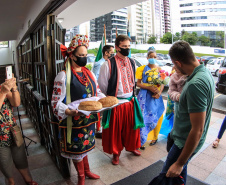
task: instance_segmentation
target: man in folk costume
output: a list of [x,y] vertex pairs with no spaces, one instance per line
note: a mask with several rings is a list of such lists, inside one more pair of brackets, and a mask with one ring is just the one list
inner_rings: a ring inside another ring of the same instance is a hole
[[58,73],[54,81],[54,85],[52,99],[51,103],[55,117],[59,120],[60,142],[61,156],[72,160],[74,164],[78,174],[78,185],[85,185],[85,177],[88,177],[92,179],[99,179],[99,176],[90,172],[87,154],[90,151],[95,147],[95,124],[98,120],[98,114],[90,114],[89,116],[81,115],[76,108],[72,109],[69,109],[68,104],[77,100],[81,101],[85,98],[96,96],[101,97],[106,97],[100,90],[98,86],[97,81],[94,74],[88,70],[85,66],[87,62],[87,49],[89,45],[89,41],[87,35],[76,35],[72,40],[68,48],[62,45],[61,46],[62,55],[65,57],[67,56],[66,63],[66,71],[62,71]]
[[115,48],[117,52],[116,56],[113,57],[104,63],[101,68],[98,80],[99,86],[101,90],[105,95],[110,96],[114,96],[120,99],[126,99],[130,101],[105,112],[104,113],[102,121],[103,130],[102,137],[102,143],[104,152],[108,153],[113,155],[112,163],[115,165],[119,164],[119,158],[120,154],[124,147],[128,151],[132,152],[135,155],[140,157],[141,153],[138,149],[141,145],[140,138],[140,128],[144,126],[142,114],[137,100],[134,96],[135,78],[135,61],[127,57],[130,51],[130,43],[131,39],[125,35],[119,35],[116,39],[115,44]]

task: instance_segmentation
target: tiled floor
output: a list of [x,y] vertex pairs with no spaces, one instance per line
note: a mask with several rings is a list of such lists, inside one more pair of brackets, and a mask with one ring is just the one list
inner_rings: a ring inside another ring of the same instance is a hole
[[[88,154],[91,168],[93,172],[101,176],[101,179],[95,180],[86,179],[85,185],[101,185],[110,184],[128,176],[146,167],[159,160],[165,160],[167,154],[166,149],[166,137],[160,134],[157,144],[154,146],[147,146],[140,157],[134,156],[129,152],[123,151],[120,157],[120,164],[114,167],[111,163],[111,156],[103,152],[101,143],[101,139],[96,139],[96,148]],[[217,136],[219,130],[224,117],[224,115],[213,112],[212,115],[211,122],[207,137],[204,145],[200,151],[191,161],[188,166],[188,171],[189,175],[193,176],[212,185],[226,185],[226,132],[224,135],[217,149],[213,149],[211,145],[213,141]],[[41,185],[72,185],[77,183],[77,173],[73,165],[71,166],[72,170],[71,179],[63,179],[63,178],[57,169],[43,146],[40,145],[38,137],[33,127],[33,125],[27,117],[23,108],[21,107],[19,112],[23,115],[22,122],[24,133],[27,137],[31,138],[37,142],[37,144],[31,143],[28,150],[29,154],[28,160],[31,173],[35,181],[36,181]],[[25,185],[19,173],[15,170],[14,174],[16,181],[16,185]],[[4,185],[4,177],[0,172],[0,185]]]

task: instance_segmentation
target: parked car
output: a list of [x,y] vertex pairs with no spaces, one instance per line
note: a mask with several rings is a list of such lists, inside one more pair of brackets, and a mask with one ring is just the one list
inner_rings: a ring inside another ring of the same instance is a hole
[[171,60],[170,56],[168,55],[170,54],[164,54],[158,53],[155,55],[160,56],[165,60]]
[[201,58],[197,56],[195,56],[198,61],[199,63],[201,59]]
[[219,69],[223,61],[223,59],[212,59],[208,61],[206,67],[208,70],[216,76],[218,77],[219,75]]
[[220,57],[216,58],[219,59],[224,60],[225,57]]
[[211,59],[216,59],[216,57],[210,56],[202,56],[200,62],[203,62],[206,67],[207,62]]
[[133,56],[137,57],[147,57],[147,53],[138,53]]
[[90,63],[94,63],[96,57],[94,56],[87,56],[87,63],[89,64]]
[[220,67],[219,72],[218,82],[216,84],[216,91],[223,94],[226,94],[226,57],[225,57]]
[[148,63],[148,62],[147,58],[141,57],[132,57],[133,60],[134,58],[136,65],[136,67],[139,67],[143,65],[147,65]]
[[156,53],[156,55],[161,57],[164,58],[164,54],[158,53]]
[[164,59],[167,60],[171,60],[170,56],[168,55],[170,54],[164,54]]
[[172,66],[173,64],[171,60],[167,59],[164,58],[164,57],[157,55],[157,58],[155,58],[163,64],[163,65]]
[[88,55],[87,58],[87,63],[86,67],[90,70],[92,71],[92,69],[94,65],[95,59],[96,57],[93,55]]
[[[136,66],[137,67],[139,67],[143,65],[147,65],[148,63],[148,62],[147,58],[143,58],[139,57],[140,58],[136,57],[138,58],[132,58],[135,60]],[[172,70],[172,67],[170,66],[165,65],[160,61],[157,60],[157,64],[160,68],[161,67],[162,70],[164,70],[170,74]],[[168,85],[169,84],[165,85],[168,86]]]

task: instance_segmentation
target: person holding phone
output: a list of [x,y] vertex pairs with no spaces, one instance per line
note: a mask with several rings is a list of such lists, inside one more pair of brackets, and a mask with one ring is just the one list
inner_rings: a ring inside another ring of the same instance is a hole
[[[0,108],[1,106],[0,115],[0,170],[6,178],[6,185],[14,185],[15,183],[13,176],[13,163],[19,171],[25,181],[27,185],[38,185],[38,183],[32,180],[30,172],[28,168],[28,164],[27,157],[25,151],[24,145],[17,147],[13,140],[12,134],[9,127],[16,125],[16,121],[13,115],[13,107],[16,107],[20,105],[20,95],[17,88],[16,84],[16,80],[12,73],[11,78],[5,80],[5,82],[0,85]],[[10,76],[8,74],[5,76]]]

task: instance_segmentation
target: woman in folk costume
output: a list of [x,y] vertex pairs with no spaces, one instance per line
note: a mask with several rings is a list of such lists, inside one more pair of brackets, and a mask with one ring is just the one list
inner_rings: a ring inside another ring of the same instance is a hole
[[72,110],[68,108],[68,104],[74,101],[94,96],[105,97],[101,92],[99,88],[94,74],[88,70],[85,66],[87,62],[87,50],[89,43],[88,37],[85,35],[76,35],[72,40],[68,48],[62,45],[61,46],[62,55],[65,57],[67,56],[66,64],[66,71],[62,71],[55,77],[53,94],[51,103],[53,108],[54,114],[59,120],[60,138],[61,155],[64,157],[72,160],[76,168],[78,175],[78,185],[84,185],[86,176],[92,179],[99,179],[99,176],[90,172],[88,160],[87,156],[87,152],[91,151],[95,146],[95,124],[98,120],[97,114],[92,114],[88,116],[83,115],[76,110]]
[[161,126],[163,118],[164,106],[163,100],[161,94],[164,88],[164,85],[162,85],[158,88],[153,86],[147,86],[147,81],[148,75],[147,77],[146,71],[148,71],[156,67],[159,72],[162,69],[156,65],[156,53],[153,51],[149,51],[147,55],[148,63],[149,61],[148,65],[140,66],[142,67],[137,68],[136,75],[137,80],[138,78],[137,85],[137,86],[141,88],[137,97],[138,100],[140,105],[144,120],[145,127],[141,128],[141,149],[145,149],[144,143],[148,140],[152,140],[150,144],[151,145],[152,145],[156,144]]
[[116,39],[115,43],[115,47],[117,52],[116,56],[109,59],[109,60],[102,64],[98,80],[101,89],[103,93],[109,96],[114,96],[120,99],[127,99],[129,102],[120,105],[116,107],[111,110],[105,111],[103,116],[102,123],[103,128],[102,137],[102,143],[104,152],[111,154],[113,154],[112,164],[117,165],[119,164],[119,157],[124,147],[128,151],[132,152],[135,156],[140,156],[141,152],[137,150],[140,146],[140,128],[144,126],[142,114],[137,99],[133,96],[134,91],[135,79],[135,62],[128,57],[130,49],[130,43],[131,39],[125,35],[119,35]]

